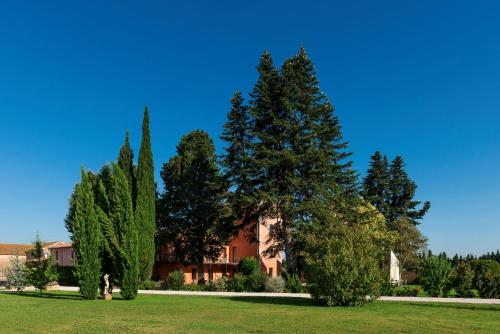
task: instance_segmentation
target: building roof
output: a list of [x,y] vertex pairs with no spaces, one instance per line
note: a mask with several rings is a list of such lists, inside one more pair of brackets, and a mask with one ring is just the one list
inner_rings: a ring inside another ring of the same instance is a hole
[[49,249],[63,248],[67,248],[72,247],[72,243],[70,243],[58,241],[59,242],[55,242],[49,243],[43,247],[47,247]]
[[32,248],[32,245],[20,244],[0,244],[0,255],[14,255],[18,254],[21,255],[25,255],[26,251],[27,251]]

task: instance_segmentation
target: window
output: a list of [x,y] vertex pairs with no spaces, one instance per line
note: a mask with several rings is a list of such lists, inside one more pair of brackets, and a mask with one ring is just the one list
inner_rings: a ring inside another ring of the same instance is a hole
[[238,262],[237,259],[237,248],[235,247],[233,247],[233,261],[234,263]]
[[193,268],[192,271],[192,280],[195,281],[196,281],[196,269]]
[[227,256],[227,253],[226,248],[223,248],[222,250],[222,254],[221,256],[223,260],[226,260]]
[[58,250],[53,251],[55,252],[55,258],[57,262],[59,259],[58,253],[59,254]]
[[71,249],[71,259],[74,259],[74,251],[75,250]]
[[273,276],[273,268],[269,268],[268,270],[270,278],[271,277]]

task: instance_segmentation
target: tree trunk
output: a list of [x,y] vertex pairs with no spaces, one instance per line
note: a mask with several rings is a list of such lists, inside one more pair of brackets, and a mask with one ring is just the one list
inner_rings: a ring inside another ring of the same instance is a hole
[[202,261],[198,263],[198,284],[205,284],[204,271],[204,262],[202,259]]
[[298,270],[297,255],[292,238],[290,234],[290,232],[288,232],[286,237],[285,248],[285,255],[286,259],[287,271],[291,274],[298,274]]

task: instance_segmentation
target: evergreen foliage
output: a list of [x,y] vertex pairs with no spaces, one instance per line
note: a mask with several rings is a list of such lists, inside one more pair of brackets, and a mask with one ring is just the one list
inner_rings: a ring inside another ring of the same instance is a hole
[[151,143],[149,123],[149,114],[146,106],[144,113],[142,128],[142,139],[136,175],[137,183],[137,197],[135,207],[135,217],[139,235],[139,277],[141,281],[147,280],[151,278],[155,257],[155,245],[156,211],[156,187],[154,177],[154,167]]
[[110,170],[109,188],[107,194],[109,205],[109,218],[112,225],[116,228],[117,235],[117,242],[120,248],[120,254],[118,268],[118,274],[121,284],[121,295],[126,299],[134,299],[137,294],[139,279],[139,271],[138,254],[139,250],[138,231],[134,218],[132,200],[126,176],[118,165],[112,163]]
[[125,141],[123,145],[120,149],[119,155],[117,161],[118,166],[121,168],[127,179],[129,185],[129,189],[132,196],[133,202],[135,205],[136,191],[135,168],[133,162],[134,157],[133,152],[130,146],[129,133],[127,129],[125,137]]
[[238,216],[242,218],[248,214],[248,209],[252,204],[252,192],[253,186],[251,180],[251,170],[249,154],[250,146],[252,137],[249,132],[250,128],[250,121],[248,107],[244,105],[244,100],[240,91],[236,91],[231,100],[231,109],[227,116],[227,121],[224,125],[223,133],[221,137],[227,144],[222,161],[222,165],[224,168],[224,176],[232,187],[234,187],[234,191],[231,195],[231,201]]
[[177,257],[180,261],[187,263],[195,263],[198,267],[199,280],[204,282],[204,265],[205,259],[214,260],[218,258],[221,253],[223,245],[227,243],[234,230],[234,219],[231,208],[227,205],[227,187],[217,165],[214,144],[205,131],[196,130],[183,137],[177,147],[177,155],[173,157],[163,165],[161,174],[165,187],[159,203],[159,212],[158,229],[162,240],[172,243]]
[[10,265],[9,270],[7,276],[7,281],[6,283],[7,287],[16,289],[19,292],[23,291],[26,285],[26,279],[24,270],[24,265],[20,259],[18,254],[10,257],[9,262],[10,260]]
[[37,232],[35,240],[33,242],[33,249],[27,251],[27,261],[25,265],[25,272],[26,282],[28,285],[32,285],[41,292],[48,284],[57,280],[57,274],[53,264],[52,256],[45,257],[44,255],[42,242]]
[[363,178],[362,193],[363,198],[368,201],[377,208],[378,211],[384,215],[384,217],[388,217],[390,210],[390,193],[389,189],[390,179],[389,165],[387,157],[382,155],[380,151],[376,151],[371,157],[370,166],[365,177]]
[[[340,191],[347,196],[353,196],[357,193],[356,176],[351,167],[351,162],[345,160],[351,155],[345,151],[347,144],[342,138],[339,121],[334,114],[334,109],[327,97],[320,89],[314,66],[303,48],[297,54],[285,61],[280,71],[274,64],[271,55],[266,51],[261,57],[257,69],[259,76],[251,92],[248,106],[242,107],[243,100],[239,95],[235,96],[222,139],[227,142],[223,165],[231,175],[230,180],[242,205],[237,211],[253,215],[247,221],[256,222],[260,216],[276,220],[265,255],[275,255],[284,249],[290,272],[297,272],[297,256],[303,247],[299,239],[301,227],[310,223],[314,212],[313,206],[323,199],[325,193]],[[245,112],[248,107],[248,116]]]
[[391,177],[389,185],[390,197],[390,210],[386,217],[390,223],[394,222],[397,218],[405,217],[417,225],[430,208],[430,202],[424,202],[421,209],[417,209],[417,206],[422,203],[413,199],[416,191],[417,186],[415,182],[411,180],[405,170],[405,165],[401,156],[397,156],[392,162],[390,168],[390,173]]
[[409,219],[414,225],[418,225],[420,220],[424,217],[430,207],[430,202],[426,201],[420,209],[417,208],[422,202],[414,200],[414,198],[417,187],[416,183],[410,179],[405,169],[404,159],[400,156],[396,156],[389,166],[387,158],[378,151],[371,157],[370,166],[363,180],[362,194],[364,198],[375,206],[386,218],[388,224],[391,229],[396,228],[393,225],[395,221],[401,218]]
[[77,275],[81,294],[86,299],[95,299],[97,295],[99,286],[99,281],[101,273],[100,246],[100,228],[94,205],[94,196],[92,186],[92,182],[82,166],[81,175],[81,183],[76,186],[74,201],[74,223],[72,227],[72,237],[73,245],[76,256],[75,268]]

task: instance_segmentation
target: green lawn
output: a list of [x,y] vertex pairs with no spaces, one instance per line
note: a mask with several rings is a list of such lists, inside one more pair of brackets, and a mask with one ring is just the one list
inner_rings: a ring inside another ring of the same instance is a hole
[[477,333],[481,332],[488,333],[500,332],[500,306],[452,304],[436,304],[380,302],[357,308],[328,308],[314,305],[311,300],[271,298],[232,298],[177,296],[149,296],[141,295],[134,301],[125,301],[115,297],[110,303],[101,300],[89,301],[81,300],[76,293],[50,293],[41,298],[35,293],[27,293],[22,296],[2,292],[0,296],[0,333],[119,333],[124,334],[129,332],[152,333],[331,333],[338,332],[361,333],[386,333],[390,331],[409,333]]

